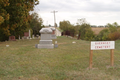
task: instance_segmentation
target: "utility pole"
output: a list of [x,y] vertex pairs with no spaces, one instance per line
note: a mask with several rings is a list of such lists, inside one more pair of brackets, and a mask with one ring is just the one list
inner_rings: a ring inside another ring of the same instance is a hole
[[56,22],[55,13],[59,11],[55,11],[55,10],[50,13],[54,13],[54,26],[56,29],[57,25],[56,27]]

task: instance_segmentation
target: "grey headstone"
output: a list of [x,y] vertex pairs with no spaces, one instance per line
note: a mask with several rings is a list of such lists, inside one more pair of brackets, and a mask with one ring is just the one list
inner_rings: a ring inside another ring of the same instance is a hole
[[58,46],[58,44],[55,44],[54,47],[57,48]]
[[36,44],[35,47],[38,48],[38,44]]
[[55,43],[54,47],[57,48],[58,46],[57,41],[55,41]]
[[42,34],[51,34],[52,32],[53,31],[49,28],[42,28],[39,32]]
[[34,35],[32,35],[33,40],[34,39]]
[[52,36],[52,30],[49,28],[42,28],[39,32],[41,33],[41,37],[38,45],[37,44],[37,48],[54,48],[54,44],[52,44],[52,39],[51,34]]

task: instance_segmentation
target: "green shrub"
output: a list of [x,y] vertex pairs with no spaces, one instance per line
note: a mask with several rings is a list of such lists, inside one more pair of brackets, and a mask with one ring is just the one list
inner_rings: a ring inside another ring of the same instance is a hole
[[92,40],[94,36],[94,33],[91,29],[90,25],[86,23],[85,23],[81,25],[79,31],[80,35],[80,39],[87,40]]
[[104,30],[100,31],[100,33],[94,37],[94,40],[99,41],[104,41],[109,40],[109,37],[108,36],[110,32],[109,33],[109,29],[102,29]]
[[94,36],[95,36],[93,30],[92,32],[91,28],[87,29],[86,28],[85,37],[84,39],[86,40],[90,40],[89,41],[93,40]]

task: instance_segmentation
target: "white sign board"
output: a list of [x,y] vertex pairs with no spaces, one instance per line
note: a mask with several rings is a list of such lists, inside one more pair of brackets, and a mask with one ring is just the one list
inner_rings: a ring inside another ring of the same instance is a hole
[[91,41],[91,50],[95,50],[108,49],[115,49],[115,41]]

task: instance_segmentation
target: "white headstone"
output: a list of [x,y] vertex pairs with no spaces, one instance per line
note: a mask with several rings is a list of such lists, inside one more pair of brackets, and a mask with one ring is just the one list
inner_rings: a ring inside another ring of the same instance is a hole
[[34,35],[32,35],[33,40],[34,39]]
[[57,44],[57,41],[55,41],[55,44]]
[[31,33],[29,28],[29,39],[31,39]]
[[20,39],[20,34],[19,36],[19,41]]

